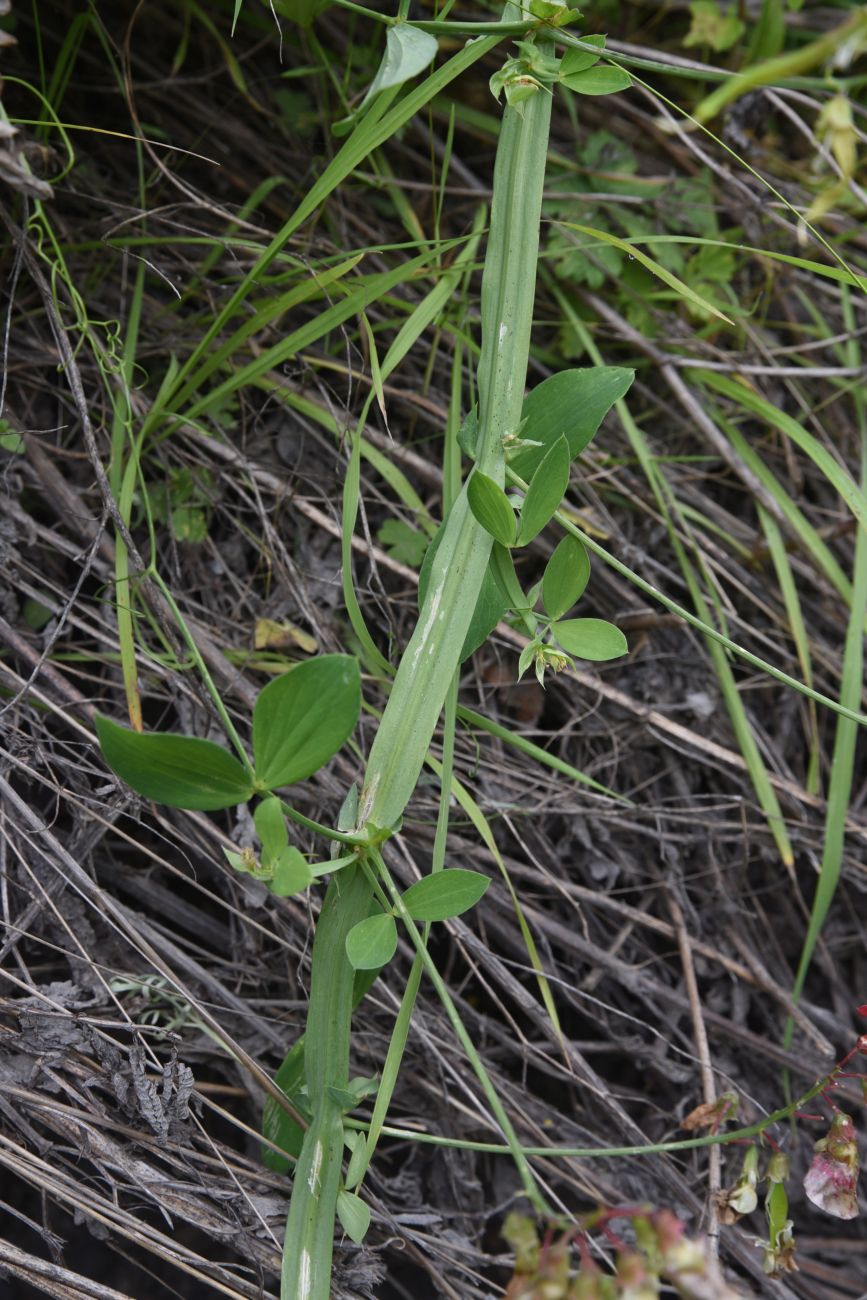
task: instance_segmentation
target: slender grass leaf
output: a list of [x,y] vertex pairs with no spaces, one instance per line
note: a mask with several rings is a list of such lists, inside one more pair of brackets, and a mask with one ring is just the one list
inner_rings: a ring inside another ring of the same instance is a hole
[[867,529],[867,495],[818,440],[797,421],[761,396],[745,383],[711,371],[696,371],[695,376],[700,382],[733,399],[737,404],[759,416],[788,437],[805,452],[833,486],[862,526]]
[[490,885],[490,879],[480,873],[460,868],[452,868],[429,875],[412,885],[403,895],[404,905],[414,920],[425,922],[443,921],[462,914],[474,906],[482,897]]
[[628,652],[627,641],[622,631],[612,624],[604,620],[593,618],[581,618],[557,622],[552,625],[553,634],[563,649],[579,658],[594,661],[606,661],[622,656]]
[[562,222],[563,227],[589,236],[619,249],[639,262],[681,296],[705,313],[708,313],[732,326],[732,321],[708,301],[654,259],[633,244],[603,230],[570,222]]
[[629,799],[596,781],[555,754],[550,753],[526,738],[520,732],[501,725],[477,712],[460,705],[457,710],[457,717],[469,726],[485,732],[526,754],[535,761],[565,775],[570,779],[590,787],[612,799],[631,804]]
[[202,811],[222,809],[247,802],[254,792],[251,777],[237,759],[219,746],[206,740],[169,733],[137,733],[97,714],[94,720],[101,751],[108,766],[128,785],[140,795],[166,806]]
[[337,1214],[344,1231],[357,1246],[362,1244],[370,1225],[370,1210],[364,1201],[354,1193],[342,1189],[339,1194],[337,1200]]
[[357,660],[351,656],[335,654],[321,656],[303,663],[267,685],[258,696],[253,711],[253,751],[257,780],[268,789],[289,785],[308,777],[332,757],[350,735],[358,720],[361,705],[360,676]]
[[565,52],[560,65],[560,77],[563,79],[592,67],[597,63],[604,48],[606,39],[604,35],[586,35],[581,37],[584,45],[594,45],[600,52],[595,54],[588,50],[581,48],[570,48]]
[[551,619],[558,619],[577,602],[587,586],[590,574],[590,562],[586,548],[573,537],[566,536],[558,544],[548,562],[543,576],[542,589],[543,606]]
[[353,968],[358,971],[379,969],[388,963],[394,955],[397,944],[397,931],[393,916],[389,913],[378,913],[356,924],[350,931],[346,939],[346,955]]
[[275,895],[285,897],[302,891],[308,887],[313,879],[313,873],[305,857],[295,846],[286,846],[277,856],[273,864],[273,876],[268,886]]
[[512,505],[502,489],[488,476],[476,470],[468,482],[467,491],[470,508],[475,518],[492,537],[502,545],[507,547],[514,544],[516,536],[516,519]]
[[526,545],[536,537],[548,523],[559,506],[568,486],[571,460],[570,451],[566,438],[562,434],[543,458],[532,478],[523,504],[518,535],[518,545]]
[[521,438],[542,444],[523,448],[509,458],[509,468],[522,479],[530,480],[547,452],[561,436],[565,436],[572,460],[588,445],[611,406],[627,392],[634,378],[634,371],[622,368],[596,367],[591,369],[573,369],[564,371],[545,380],[528,395],[523,403]]
[[624,69],[610,65],[597,65],[564,77],[561,73],[561,83],[573,92],[586,95],[599,96],[619,92],[632,86],[632,78]]

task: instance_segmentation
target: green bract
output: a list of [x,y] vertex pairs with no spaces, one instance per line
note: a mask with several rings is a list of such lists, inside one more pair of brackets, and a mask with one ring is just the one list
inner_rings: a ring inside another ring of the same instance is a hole
[[375,77],[368,90],[362,105],[366,104],[374,95],[390,87],[401,85],[423,71],[436,56],[439,46],[435,37],[405,22],[394,24],[388,28],[386,39],[386,49]]
[[352,656],[335,654],[321,656],[303,663],[267,685],[257,698],[253,715],[253,750],[257,781],[263,789],[274,789],[303,780],[317,770],[335,754],[354,729],[360,713],[360,675],[357,662]]
[[583,659],[598,661],[606,661],[628,653],[628,646],[623,632],[607,621],[594,618],[579,618],[552,623],[552,632],[558,644],[569,653]]
[[394,955],[397,944],[397,933],[394,918],[390,913],[378,913],[361,921],[351,929],[346,939],[346,955],[354,970],[377,970],[388,963]]
[[460,868],[439,871],[425,877],[411,886],[403,895],[403,903],[412,918],[417,921],[428,922],[443,921],[467,911],[477,903],[489,887],[490,880],[480,873]]
[[518,539],[518,545],[524,545],[533,540],[549,521],[559,506],[568,486],[571,457],[569,447],[565,437],[561,435],[544,456],[532,478],[523,504]]
[[548,563],[543,576],[542,597],[544,608],[550,618],[559,619],[582,595],[590,576],[590,564],[586,549],[577,539],[567,535],[559,542]]
[[516,518],[511,503],[502,488],[484,474],[477,470],[468,481],[467,492],[470,508],[476,519],[490,536],[504,546],[514,545],[516,538]]
[[564,371],[545,380],[529,394],[523,404],[521,437],[526,441],[539,442],[540,446],[525,447],[509,458],[510,467],[521,479],[530,479],[549,449],[561,436],[565,436],[572,460],[588,445],[611,406],[628,391],[634,377],[634,371],[615,367],[599,367],[592,369],[577,369]]
[[[566,436],[572,460],[588,445],[611,406],[627,392],[634,378],[634,371],[625,368],[599,366],[594,368],[565,370],[544,380],[524,399],[520,418],[505,433],[506,439],[518,437],[526,445],[508,453],[508,465],[521,478],[529,480],[548,450],[561,435]],[[459,446],[471,459],[477,458],[479,421],[477,409],[473,408],[465,418],[458,435]]]
[[561,81],[568,89],[580,94],[596,96],[611,94],[629,88],[633,81],[624,69],[611,65],[596,65],[566,76],[561,76]]
[[108,766],[128,785],[140,795],[166,806],[203,811],[217,810],[246,802],[253,794],[252,778],[239,761],[219,746],[206,740],[167,733],[140,733],[121,726],[98,713],[94,719],[101,750]]

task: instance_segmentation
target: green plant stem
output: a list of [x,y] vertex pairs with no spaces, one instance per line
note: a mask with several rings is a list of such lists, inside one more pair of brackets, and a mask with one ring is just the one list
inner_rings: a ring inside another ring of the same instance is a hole
[[201,677],[212,700],[225,730],[247,773],[255,780],[255,771],[237,731],[193,637],[169,588],[155,568],[151,567],[143,576],[147,576],[160,591],[174,618],[181,634],[189,650],[193,662]]
[[[764,1133],[773,1125],[789,1119],[829,1087],[829,1079],[827,1075],[796,1099],[749,1126],[722,1133],[668,1142],[618,1147],[546,1147],[526,1146],[521,1148],[524,1156],[546,1158],[607,1158],[644,1156],[723,1145],[744,1141]],[[499,1143],[489,1143],[445,1137],[392,1126],[383,1126],[383,1136],[412,1141],[435,1146],[502,1155],[512,1155],[512,1147]],[[364,1132],[368,1127],[365,1122],[347,1119],[345,1127]]]

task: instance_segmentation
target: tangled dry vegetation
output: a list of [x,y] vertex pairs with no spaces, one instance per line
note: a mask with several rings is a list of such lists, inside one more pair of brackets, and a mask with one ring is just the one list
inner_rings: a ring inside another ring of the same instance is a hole
[[[339,112],[319,55],[347,64],[352,25],[334,9],[317,24],[317,47],[251,4],[231,43],[229,5],[211,17],[196,5],[78,5],[17,6],[17,48],[3,48],[6,112],[32,119],[38,103],[12,76],[38,83],[41,58],[69,135],[23,126],[2,200],[5,364],[0,547],[2,729],[0,1119],[4,1296],[275,1296],[288,1179],[262,1165],[258,1124],[272,1076],[303,1024],[316,895],[279,900],[226,865],[222,847],[251,841],[250,815],[177,813],[140,802],[112,778],[93,742],[92,711],[125,718],[115,590],[117,504],[108,472],[137,276],[142,286],[132,380],[132,431],[145,418],[171,355],[182,360],[336,146],[326,126]],[[532,929],[559,1009],[563,1039],[547,1017],[498,865],[463,806],[454,805],[450,860],[494,876],[482,906],[437,938],[433,951],[522,1139],[532,1145],[627,1146],[683,1136],[678,1124],[700,1102],[734,1090],[747,1123],[811,1082],[851,1045],[854,1003],[867,1001],[864,906],[867,783],[856,761],[840,884],[798,1008],[789,1000],[823,851],[833,715],[740,661],[730,660],[747,723],[792,844],[790,863],[757,796],[706,639],[612,569],[596,562],[583,612],[614,620],[629,636],[629,660],[515,685],[519,633],[504,625],[465,667],[460,702],[496,724],[487,730],[463,715],[455,770],[486,818]],[[623,421],[613,411],[574,477],[569,501],[584,528],[630,569],[695,613],[680,546],[714,620],[735,642],[801,680],[837,699],[845,633],[855,528],[826,477],[774,424],[693,376],[738,374],[856,475],[863,432],[863,298],[805,267],[751,254],[677,268],[735,317],[733,329],[702,317],[626,258],[618,262],[552,224],[544,236],[532,382],[596,347],[607,363],[637,367],[628,407],[667,485],[655,498]],[[419,276],[384,292],[367,307],[370,335],[352,318],[145,446],[129,514],[139,680],[146,727],[220,737],[160,592],[134,576],[154,519],[157,562],[242,733],[255,694],[274,672],[314,651],[355,650],[339,581],[344,439],[372,380],[369,339],[387,339],[432,281]],[[615,100],[582,101],[578,127],[556,104],[547,216],[625,232],[701,234],[831,264],[821,247],[803,249],[792,213],[718,144],[663,129],[660,106],[638,87]],[[368,1186],[375,1222],[365,1247],[338,1246],[336,1296],[501,1296],[512,1272],[500,1229],[517,1182],[507,1157],[384,1140]],[[411,240],[465,234],[491,189],[490,63],[455,86],[454,140],[445,96],[363,164],[292,241],[288,253],[309,266],[363,248],[365,274],[398,267]],[[384,388],[386,416],[371,417],[352,561],[359,601],[380,650],[394,656],[414,620],[418,561],[440,501],[440,445],[449,399],[452,332],[433,327]],[[694,1151],[642,1159],[540,1159],[537,1169],[563,1212],[641,1201],[671,1207],[697,1231],[741,1156]],[[498,1141],[476,1082],[432,993],[423,987],[391,1116],[401,1126],[457,1138]],[[855,1225],[824,1219],[798,1200],[799,1272],[768,1282],[750,1221],[723,1229],[721,1257],[747,1295],[843,1300],[867,1288],[866,1246]],[[808,91],[762,92],[729,113],[726,139],[792,203],[808,205],[817,108]],[[412,954],[403,948],[355,1015],[354,1072],[374,1076],[381,1064]],[[385,694],[369,671],[359,742],[298,793],[301,811],[328,823],[361,768]],[[420,786],[390,861],[405,884],[429,860],[439,792],[433,775]],[[253,332],[228,368],[259,358],[323,305],[300,302]],[[845,212],[823,226],[856,265],[867,257],[864,230]],[[610,32],[651,54],[650,11],[636,5]],[[815,1133],[805,1124],[785,1139],[802,1174]],[[558,773],[512,742],[517,734],[561,761]],[[521,576],[530,584],[551,548],[540,538]],[[463,323],[474,328],[478,281],[472,281]],[[794,635],[786,573],[804,624]],[[655,84],[676,98],[684,85],[658,73]],[[573,779],[574,768],[617,796]]]

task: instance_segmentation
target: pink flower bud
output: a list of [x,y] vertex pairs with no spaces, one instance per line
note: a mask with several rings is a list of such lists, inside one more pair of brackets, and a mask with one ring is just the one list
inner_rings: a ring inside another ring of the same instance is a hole
[[819,1208],[837,1218],[850,1219],[858,1216],[857,1185],[859,1168],[858,1151],[853,1122],[847,1114],[839,1112],[834,1115],[829,1134],[815,1143],[813,1159],[804,1181],[804,1188],[809,1200]]

